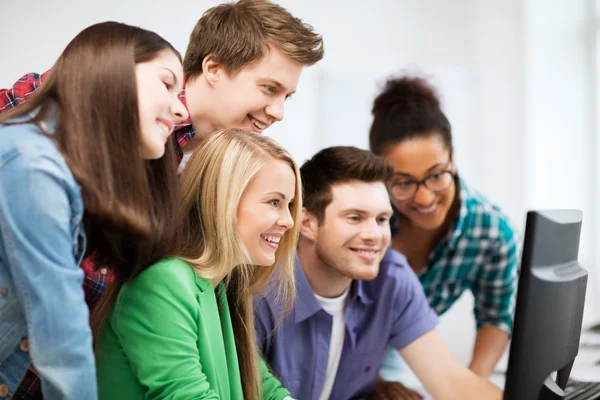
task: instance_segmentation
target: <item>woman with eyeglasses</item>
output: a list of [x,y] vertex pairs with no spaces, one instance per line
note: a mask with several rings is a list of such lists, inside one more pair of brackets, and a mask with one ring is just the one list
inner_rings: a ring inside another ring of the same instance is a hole
[[[507,345],[512,327],[512,317],[518,270],[518,238],[514,230],[501,210],[467,185],[460,177],[454,164],[451,125],[441,109],[435,90],[424,79],[416,77],[401,77],[387,82],[383,90],[375,99],[372,111],[374,119],[370,131],[370,148],[376,154],[385,156],[394,166],[395,174],[390,190],[392,204],[396,211],[397,224],[393,228],[392,248],[404,254],[423,285],[431,307],[440,315],[448,311],[465,290],[471,290],[475,299],[474,315],[478,332],[469,369],[481,376],[489,377]],[[382,376],[394,370],[400,361],[396,351],[387,354]]]

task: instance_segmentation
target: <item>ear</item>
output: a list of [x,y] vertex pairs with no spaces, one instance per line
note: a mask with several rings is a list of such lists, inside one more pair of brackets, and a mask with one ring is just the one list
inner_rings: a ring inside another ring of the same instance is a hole
[[221,65],[218,61],[216,56],[213,54],[209,54],[203,59],[202,66],[202,74],[205,78],[211,85],[216,83],[219,79],[223,72],[223,69]]
[[316,241],[318,236],[319,221],[316,217],[305,208],[303,208],[302,211],[300,226],[300,232],[303,237],[311,241]]
[[452,170],[454,174],[455,172],[456,174],[457,170],[455,162],[455,151],[453,147],[450,154],[452,162]]

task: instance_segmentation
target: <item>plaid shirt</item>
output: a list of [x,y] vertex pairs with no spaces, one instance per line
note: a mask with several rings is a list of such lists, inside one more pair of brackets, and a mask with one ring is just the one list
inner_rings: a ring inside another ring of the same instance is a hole
[[428,265],[418,275],[423,286],[431,307],[440,315],[447,311],[466,289],[472,290],[475,300],[474,314],[478,328],[488,325],[497,327],[510,334],[512,330],[512,321],[519,265],[519,255],[518,236],[503,213],[480,194],[470,191],[463,181],[459,179],[461,205],[459,215],[448,235],[436,247],[429,256]]
[[[18,80],[11,89],[0,89],[0,114],[11,110],[29,98],[41,85],[50,71],[43,74],[29,73]],[[84,271],[85,275],[83,286],[86,302],[92,312],[101,296],[113,279],[111,272],[105,268],[96,270],[91,260],[87,259],[81,263],[81,267]],[[22,380],[20,385],[15,392],[13,399],[21,400],[42,398],[41,381],[31,367]],[[174,133],[176,148],[180,162],[183,155],[182,149],[196,133],[191,123],[191,118],[176,125]],[[185,91],[178,96],[185,105]]]

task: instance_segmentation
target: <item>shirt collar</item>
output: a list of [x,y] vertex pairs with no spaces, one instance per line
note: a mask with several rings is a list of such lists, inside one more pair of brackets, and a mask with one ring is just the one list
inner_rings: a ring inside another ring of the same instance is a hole
[[[46,108],[45,113],[42,120],[39,122],[39,126],[46,134],[53,135],[56,133],[56,126],[61,113],[60,107],[56,101],[52,100],[48,100],[46,104]],[[39,113],[42,107],[38,107],[33,110],[29,112],[29,118],[34,119]]]
[[318,312],[321,308],[307,279],[298,256],[296,254],[295,263],[295,274],[297,294],[296,299],[296,303],[294,309],[294,313],[295,323],[299,323],[309,318]]
[[[313,316],[322,309],[307,279],[298,256],[295,257],[295,274],[297,295],[294,310],[294,319],[295,323],[299,323]],[[365,288],[364,282],[359,280],[354,280],[351,285],[349,296],[349,301],[352,302],[358,299],[364,304],[371,304],[373,301],[369,296]],[[387,257],[389,252],[383,258]]]
[[191,114],[188,107],[187,102],[185,85],[184,83],[184,88],[183,88],[178,96],[180,100],[186,109],[188,113],[188,119],[177,124],[176,123],[175,129],[177,129],[191,125],[192,125]]
[[459,190],[459,198],[460,206],[458,216],[458,218],[454,221],[453,226],[446,239],[451,242],[456,242],[462,234],[465,228],[468,209],[467,208],[467,202],[471,195],[469,190],[467,186],[462,179],[461,180],[457,175],[456,179]]

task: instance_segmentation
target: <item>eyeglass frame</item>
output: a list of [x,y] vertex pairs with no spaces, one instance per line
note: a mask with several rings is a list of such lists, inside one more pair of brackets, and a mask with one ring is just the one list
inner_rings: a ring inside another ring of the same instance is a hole
[[[456,172],[451,169],[445,169],[445,170],[432,174],[420,180],[413,180],[401,183],[406,184],[416,184],[415,190],[410,196],[403,198],[399,198],[393,194],[393,187],[400,183],[390,184],[390,193],[391,197],[398,201],[402,201],[409,200],[415,196],[419,189],[421,185],[422,185],[432,192],[439,192],[448,189],[452,184],[456,176]],[[433,189],[428,186],[426,182],[436,175],[446,174],[446,173],[451,175],[452,179],[450,181],[449,185],[443,188],[437,189]],[[445,168],[449,168],[452,161],[452,155],[450,158]]]

